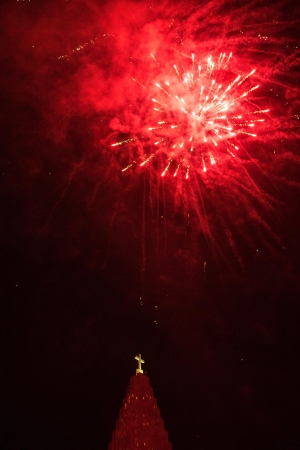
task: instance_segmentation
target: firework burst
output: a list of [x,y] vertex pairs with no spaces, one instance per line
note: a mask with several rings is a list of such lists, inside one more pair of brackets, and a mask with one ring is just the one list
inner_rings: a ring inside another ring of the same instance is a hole
[[[226,155],[236,159],[243,138],[256,138],[255,126],[264,121],[263,115],[270,109],[262,109],[249,99],[249,94],[259,88],[258,84],[253,85],[251,78],[255,72],[255,68],[244,75],[234,73],[230,68],[232,53],[228,55],[221,53],[215,62],[211,55],[203,62],[197,60],[193,53],[186,61],[180,60],[180,68],[175,63],[170,70],[162,71],[160,64],[152,53],[151,56],[156,63],[156,69],[158,73],[150,85],[151,99],[151,122],[149,126],[145,126],[140,136],[129,137],[113,143],[112,147],[120,146],[126,144],[135,145],[142,142],[142,150],[137,157],[124,167],[123,172],[137,164],[144,166],[150,163],[161,154],[162,160],[161,175],[172,174],[175,178],[180,171],[184,173],[184,177],[188,179],[192,169],[201,174],[207,172],[210,168],[223,162]],[[144,85],[137,80],[132,79],[145,89]]]

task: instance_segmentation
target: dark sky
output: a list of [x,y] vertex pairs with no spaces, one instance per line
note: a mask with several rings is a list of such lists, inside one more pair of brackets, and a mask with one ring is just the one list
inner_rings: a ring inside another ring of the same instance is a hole
[[[130,377],[135,373],[134,355],[141,353],[174,450],[255,449],[298,449],[299,384],[300,214],[299,104],[300,10],[292,1],[139,2],[19,0],[1,5],[1,201],[1,325],[4,348],[1,373],[3,382],[1,448],[9,450],[107,449]],[[196,156],[187,182],[183,175],[160,177],[162,159],[157,158],[144,169],[136,166],[122,174],[122,168],[140,155],[142,144],[111,147],[112,142],[138,135],[151,121],[148,82],[157,69],[148,54],[152,52],[166,65],[193,53],[202,58],[222,52],[234,52],[231,72],[246,74],[255,67],[254,83],[262,85],[251,104],[271,108],[255,138],[243,139],[241,155],[234,161],[218,152],[219,162],[207,175],[201,174]],[[146,84],[146,94],[132,77]]]

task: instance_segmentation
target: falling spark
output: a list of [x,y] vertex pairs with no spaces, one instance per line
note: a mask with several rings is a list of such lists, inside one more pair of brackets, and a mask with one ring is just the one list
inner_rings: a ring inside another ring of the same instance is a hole
[[128,139],[121,141],[118,142],[110,145],[113,147],[121,145],[127,144],[129,143],[138,140],[135,138],[131,138],[133,139]]

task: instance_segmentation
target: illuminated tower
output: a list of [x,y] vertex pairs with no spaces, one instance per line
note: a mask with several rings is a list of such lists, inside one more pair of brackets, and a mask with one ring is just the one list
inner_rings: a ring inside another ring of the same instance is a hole
[[109,446],[109,450],[172,450],[172,446],[168,439],[168,435],[164,427],[164,423],[160,415],[160,412],[157,406],[156,400],[153,395],[153,391],[149,383],[149,378],[142,373],[141,364],[144,362],[140,355],[134,358],[138,360],[138,368],[136,371],[136,375],[131,377],[126,396],[123,401],[123,407],[120,409],[119,418],[116,423],[116,428],[112,436],[112,440]]

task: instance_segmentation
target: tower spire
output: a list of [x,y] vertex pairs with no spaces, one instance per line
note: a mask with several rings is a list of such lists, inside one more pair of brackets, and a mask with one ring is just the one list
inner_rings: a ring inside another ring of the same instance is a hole
[[139,356],[135,356],[135,360],[139,361],[138,362],[138,368],[136,370],[136,374],[140,373],[143,374],[142,365],[145,361],[141,358],[141,354],[137,355]]
[[172,446],[168,438],[168,434],[164,427],[164,422],[161,417],[159,409],[147,376],[142,373],[141,364],[144,363],[140,354],[134,358],[138,361],[139,368],[135,371],[138,372],[130,378],[130,383],[120,411],[108,450],[172,450]]

